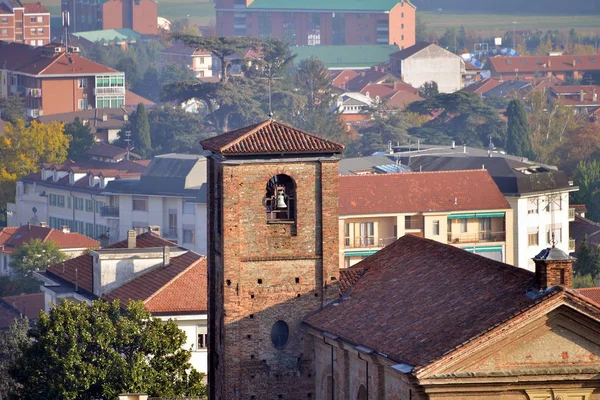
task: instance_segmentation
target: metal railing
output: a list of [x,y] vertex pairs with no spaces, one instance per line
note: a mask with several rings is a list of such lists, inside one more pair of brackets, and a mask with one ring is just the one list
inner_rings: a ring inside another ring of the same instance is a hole
[[459,234],[448,233],[448,243],[468,243],[491,242],[502,242],[506,240],[506,232],[493,232],[483,231],[485,232],[471,233],[457,233]]
[[357,237],[353,238],[345,237],[344,244],[345,248],[382,248],[394,242],[398,238],[392,237],[386,238],[364,237]]
[[104,207],[100,207],[100,215],[106,217],[119,217],[119,207],[113,206],[102,206]]
[[405,220],[405,230],[418,229],[423,229],[423,220],[421,219],[412,219],[408,220],[409,219]]
[[119,94],[125,94],[125,87],[97,87],[94,89],[95,95],[100,95]]

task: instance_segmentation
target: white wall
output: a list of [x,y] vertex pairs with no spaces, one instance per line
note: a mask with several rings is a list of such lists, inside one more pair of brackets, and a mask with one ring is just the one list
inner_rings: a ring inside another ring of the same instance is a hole
[[460,57],[437,46],[430,46],[406,59],[401,61],[401,72],[403,81],[417,88],[421,87],[425,82],[434,81],[438,84],[438,89],[440,93],[451,93],[462,89],[462,72],[464,64]]
[[191,349],[192,351],[190,362],[193,368],[200,372],[207,374],[208,372],[208,362],[207,349],[198,349],[197,342],[198,334],[201,333],[207,334],[207,314],[200,314],[196,315],[188,315],[164,317],[165,316],[157,317],[164,321],[171,319],[175,321],[177,325],[186,335],[186,342],[182,347],[186,349]]

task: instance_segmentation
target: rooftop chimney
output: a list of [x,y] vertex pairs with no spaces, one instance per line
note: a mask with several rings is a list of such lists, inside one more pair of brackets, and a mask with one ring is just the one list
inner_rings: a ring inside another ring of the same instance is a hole
[[127,233],[127,248],[131,249],[136,248],[136,233],[138,233],[134,230],[128,230]]
[[579,101],[581,102],[585,101],[584,100],[585,93],[583,89],[581,89],[579,95]]
[[70,229],[67,225],[63,225],[62,228],[62,232],[65,233],[70,233]]
[[45,222],[40,222],[40,227],[47,227],[47,223]]
[[539,290],[545,290],[550,287],[560,285],[571,289],[573,282],[573,263],[575,259],[559,249],[554,247],[543,249],[538,255],[534,257],[535,267],[536,285]]
[[164,246],[166,247],[163,247],[163,267],[166,267],[170,265],[170,249],[168,246]]
[[102,121],[106,122],[108,119],[108,118],[107,114],[103,114],[102,117]]

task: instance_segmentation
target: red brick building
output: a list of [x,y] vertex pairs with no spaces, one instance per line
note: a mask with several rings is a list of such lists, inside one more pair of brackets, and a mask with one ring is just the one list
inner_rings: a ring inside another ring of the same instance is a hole
[[42,46],[50,43],[50,12],[40,3],[22,3],[18,0],[2,0],[0,3],[0,40],[5,41],[22,43],[34,46]]
[[327,0],[320,2],[284,2],[277,0],[216,0],[216,26],[218,36],[253,36],[264,38],[272,36],[285,41],[292,45],[338,45],[395,44],[402,49],[415,44],[415,6],[407,0],[379,0],[359,1]]
[[155,35],[158,33],[158,6],[156,0],[96,0],[92,1],[82,0],[62,0],[61,7],[63,11],[69,11],[71,23],[70,30],[73,32],[78,32],[124,28],[128,28],[142,34]]
[[22,93],[25,97],[25,106],[28,117],[35,118],[44,115],[58,114],[93,108],[119,108],[125,104],[125,74],[80,56],[73,48],[69,51],[59,44],[52,44],[41,47],[33,48],[21,44],[0,42],[0,96],[6,96],[13,93]]

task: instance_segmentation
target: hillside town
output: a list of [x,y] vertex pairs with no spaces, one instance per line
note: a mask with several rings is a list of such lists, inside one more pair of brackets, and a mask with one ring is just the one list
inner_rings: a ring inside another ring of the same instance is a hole
[[600,31],[600,17],[588,23],[585,16],[600,16],[600,3],[574,0],[570,12],[553,0],[530,23],[531,6],[509,1],[513,14],[506,16],[491,0],[459,0],[451,6],[436,0],[332,0],[297,2],[289,0],[208,0],[182,4],[174,0],[40,0],[0,0],[0,399],[381,400],[600,400]]

